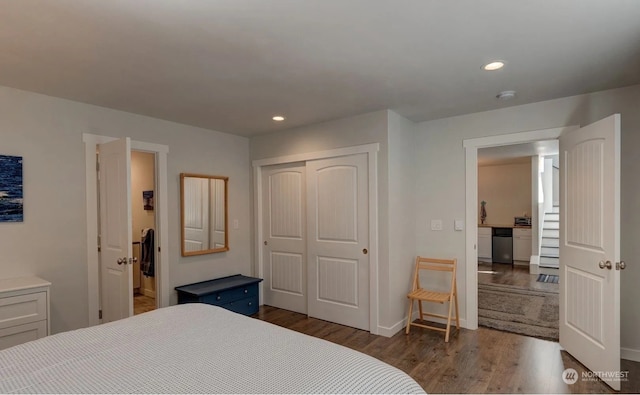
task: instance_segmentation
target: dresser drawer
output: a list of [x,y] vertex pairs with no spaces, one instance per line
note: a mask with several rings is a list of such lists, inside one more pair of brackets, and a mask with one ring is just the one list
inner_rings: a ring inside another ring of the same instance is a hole
[[257,294],[256,296],[248,298],[238,300],[219,306],[229,310],[238,313],[246,315],[251,315],[257,313],[259,309],[259,302]]
[[212,294],[204,296],[201,300],[204,303],[218,305],[224,305],[230,302],[250,297],[257,296],[258,292],[258,288],[257,284],[253,284],[245,286],[212,293]]
[[178,294],[178,303],[202,303],[214,305],[242,314],[249,315],[256,313],[259,308],[259,284],[263,279],[240,275],[236,275],[180,286],[175,288]]
[[0,350],[4,349],[30,341],[38,339],[47,336],[48,324],[46,319],[42,321],[34,322],[26,324],[14,326],[8,328],[0,329]]
[[20,295],[0,298],[0,329],[45,320],[47,319],[47,292],[37,292]]

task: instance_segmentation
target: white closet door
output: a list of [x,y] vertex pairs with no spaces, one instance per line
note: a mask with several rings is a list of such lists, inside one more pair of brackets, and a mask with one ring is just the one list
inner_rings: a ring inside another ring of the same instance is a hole
[[368,239],[369,235],[368,212],[368,183],[367,154],[348,156],[311,161],[307,162],[307,175],[308,267],[309,290],[308,303],[308,312],[310,316],[369,331],[369,272]]
[[264,226],[263,256],[264,260],[264,304],[305,314],[307,310],[307,286],[305,241],[305,164],[298,163],[279,166],[264,167],[262,171],[262,179]]

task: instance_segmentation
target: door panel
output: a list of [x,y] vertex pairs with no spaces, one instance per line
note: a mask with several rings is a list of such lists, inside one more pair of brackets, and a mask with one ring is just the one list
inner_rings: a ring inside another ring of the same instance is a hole
[[369,232],[368,227],[368,185],[367,154],[348,156],[307,162],[307,199],[309,283],[308,308],[310,316],[362,329],[369,330],[369,261],[367,253]]
[[131,154],[129,137],[108,143],[99,145],[100,232],[101,248],[100,256],[101,262],[101,282],[103,322],[108,322],[131,316],[133,312],[133,291],[132,266],[129,260],[132,256],[131,211],[130,199],[131,195],[131,167],[130,160]]
[[264,233],[265,238],[263,246],[264,265],[264,303],[268,305],[307,314],[307,292],[305,221],[305,165],[300,163],[266,167],[262,170],[264,219]]
[[[561,272],[560,293],[560,344],[579,361],[594,372],[618,372],[620,368],[620,273],[615,266],[620,259],[620,116],[617,114],[582,128],[560,136],[561,173],[560,268]],[[613,377],[604,375],[602,379],[615,389],[620,390],[620,382]],[[609,270],[605,265],[606,261],[612,262]]]
[[212,248],[222,248],[226,247],[226,220],[225,216],[226,212],[225,207],[226,198],[225,185],[225,181],[221,179],[210,179],[211,189],[211,196],[215,196],[214,203],[214,207],[212,207],[213,218],[212,219],[213,228],[211,244]]

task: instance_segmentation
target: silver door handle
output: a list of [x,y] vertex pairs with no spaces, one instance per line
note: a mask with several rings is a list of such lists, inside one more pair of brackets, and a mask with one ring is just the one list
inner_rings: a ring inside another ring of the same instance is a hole
[[616,270],[624,270],[626,267],[626,263],[623,261],[621,261],[616,263]]
[[138,260],[137,257],[133,257],[135,258],[129,258],[129,264],[136,263],[137,263]]
[[602,269],[606,269],[611,270],[612,269],[612,265],[611,261],[607,260],[606,262],[604,261],[600,261],[599,263],[599,267]]
[[117,264],[119,265],[126,264],[127,262],[127,258],[125,257],[121,258],[118,258],[117,260]]

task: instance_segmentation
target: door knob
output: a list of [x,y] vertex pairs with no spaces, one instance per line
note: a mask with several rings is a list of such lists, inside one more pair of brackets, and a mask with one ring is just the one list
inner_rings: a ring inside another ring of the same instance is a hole
[[362,250],[363,254],[366,254],[364,255],[368,254],[368,250],[366,248]]
[[611,261],[607,260],[606,262],[604,261],[600,261],[599,263],[599,267],[602,269],[606,269],[611,270],[612,266],[612,265]]
[[616,270],[624,270],[626,267],[626,263],[623,261],[621,261],[616,263]]
[[118,258],[117,260],[117,264],[119,265],[126,264],[127,262],[127,258],[125,257],[123,258]]
[[137,263],[138,260],[137,257],[132,257],[134,258],[129,258],[129,264]]

